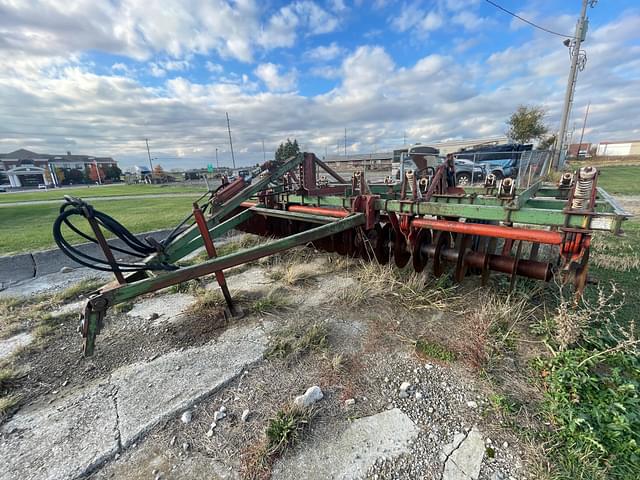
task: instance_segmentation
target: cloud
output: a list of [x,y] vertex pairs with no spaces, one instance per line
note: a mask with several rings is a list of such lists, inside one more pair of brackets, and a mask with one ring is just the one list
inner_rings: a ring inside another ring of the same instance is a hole
[[295,70],[280,74],[280,67],[272,63],[265,63],[258,65],[254,72],[254,74],[264,82],[269,90],[274,92],[289,91],[295,89],[297,82],[297,74]]
[[311,60],[320,61],[329,61],[334,59],[342,55],[345,49],[341,47],[335,42],[330,43],[332,44],[319,46],[306,51],[305,56]]
[[400,32],[405,32],[414,29],[419,34],[423,34],[437,30],[442,27],[444,23],[444,19],[442,15],[437,9],[429,10],[428,11],[422,8],[421,4],[417,2],[404,4],[400,10],[399,14],[394,13],[390,20],[391,26],[396,30]]
[[214,74],[219,74],[223,72],[224,70],[223,66],[219,64],[215,63],[211,61],[206,61],[205,66],[206,70]]

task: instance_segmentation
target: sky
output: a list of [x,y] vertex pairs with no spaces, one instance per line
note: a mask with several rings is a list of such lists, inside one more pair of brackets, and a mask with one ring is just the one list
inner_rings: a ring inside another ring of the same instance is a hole
[[[25,148],[44,153],[71,153],[113,156],[123,167],[147,163],[146,138],[153,158],[166,169],[199,167],[216,162],[232,165],[225,112],[229,113],[237,166],[263,161],[263,142],[268,160],[281,141],[296,138],[303,149],[321,156],[343,153],[347,128],[347,153],[385,151],[402,144],[504,135],[508,116],[520,105],[543,105],[550,131],[558,130],[569,68],[569,53],[561,37],[536,29],[480,0],[297,0],[290,2],[241,0],[0,0],[0,153]],[[640,140],[640,6],[636,0],[601,0],[588,11],[587,64],[579,74],[570,129],[575,125],[579,133],[587,103],[591,102],[585,141]],[[573,35],[581,0],[496,0],[501,6],[562,35]]]

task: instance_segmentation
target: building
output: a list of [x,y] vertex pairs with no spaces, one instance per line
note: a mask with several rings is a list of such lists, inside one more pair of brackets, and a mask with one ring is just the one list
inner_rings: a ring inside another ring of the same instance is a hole
[[592,143],[584,143],[580,144],[574,143],[576,144],[570,144],[568,148],[567,156],[575,158],[579,157],[584,157],[589,156],[592,147]]
[[110,178],[115,180],[119,175],[116,161],[110,157],[97,157],[85,155],[75,155],[69,152],[65,155],[42,154],[23,149],[19,149],[13,152],[0,155],[0,184],[8,184],[12,187],[30,187],[42,184],[57,186],[61,184],[94,182],[89,172],[93,171],[95,176],[99,176],[98,181]]
[[596,154],[599,156],[623,156],[640,155],[640,139],[635,141],[608,141],[598,143]]

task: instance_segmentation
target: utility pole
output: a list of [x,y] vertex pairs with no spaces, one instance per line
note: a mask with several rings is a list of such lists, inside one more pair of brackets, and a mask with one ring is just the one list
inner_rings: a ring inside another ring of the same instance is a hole
[[264,139],[262,139],[263,158],[263,162],[266,162],[266,153]]
[[586,14],[587,6],[594,7],[598,0],[582,0],[581,13],[576,28],[574,38],[565,40],[564,43],[570,50],[571,64],[565,95],[564,104],[558,137],[558,148],[554,155],[552,167],[557,170],[560,166],[560,158],[564,149],[566,133],[572,105],[577,77],[578,70],[582,70],[586,61],[586,55],[581,54],[580,48],[582,43],[585,39],[588,22],[586,18]]
[[405,144],[406,146],[406,131],[407,130],[403,131],[403,148]]
[[347,130],[345,127],[344,132],[344,153],[345,159],[347,156]]
[[216,166],[216,167],[219,171],[219,166],[218,151],[218,147],[216,147],[215,150]]
[[231,132],[230,128],[230,124],[228,112],[226,112],[226,117],[227,121],[229,138],[231,154],[232,158],[233,167],[234,171],[236,167],[235,163],[235,160],[233,148]]
[[586,110],[582,128],[581,132],[580,141],[578,145],[578,149],[577,156],[579,157],[580,152],[583,140],[587,119],[590,107],[590,102],[589,100]]
[[147,137],[145,140],[147,149],[149,162],[150,166],[150,171],[152,175],[153,173],[153,169],[152,158],[151,160],[149,145]]

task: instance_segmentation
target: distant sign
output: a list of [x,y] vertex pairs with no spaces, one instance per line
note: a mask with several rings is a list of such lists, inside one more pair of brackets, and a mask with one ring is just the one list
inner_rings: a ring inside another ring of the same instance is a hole
[[208,164],[207,166],[207,170],[209,173],[213,173],[214,169],[212,164]]

